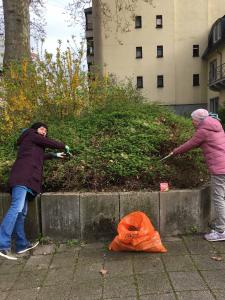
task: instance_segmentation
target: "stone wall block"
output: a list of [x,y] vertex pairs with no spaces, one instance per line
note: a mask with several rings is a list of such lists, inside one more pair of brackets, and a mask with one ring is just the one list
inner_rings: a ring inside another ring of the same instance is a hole
[[86,193],[84,194],[80,194],[80,210],[81,232],[81,236],[82,240],[87,241],[111,241],[117,234],[117,228],[119,221],[119,193],[102,193],[98,194],[94,193]]
[[0,193],[0,225],[2,222],[4,217],[3,204],[3,195],[4,194]]
[[147,215],[155,229],[155,230],[159,231],[159,192],[123,192],[125,193],[120,193],[120,220],[124,217],[128,215],[133,212],[139,211],[144,213]]
[[182,234],[189,230],[193,226],[197,226],[199,229],[200,217],[199,219],[200,211],[200,195],[201,191],[197,190],[181,190],[177,191],[160,192],[160,234],[165,236],[170,235]]
[[42,228],[42,233],[44,237],[50,237],[62,242],[73,239],[80,239],[80,215],[79,194],[69,193],[45,193],[41,195],[41,206]]
[[208,223],[216,219],[214,203],[211,196],[211,186],[209,185],[200,189],[200,216],[199,229],[198,227],[199,232],[210,232],[210,227],[209,229]]
[[[41,232],[40,208],[40,197],[39,195],[33,200],[28,202],[28,211],[26,216],[24,220],[24,227],[25,233],[27,240],[31,241],[36,240],[39,236]],[[5,193],[4,192],[0,198],[1,199],[2,197],[2,206],[3,216],[2,220],[7,213],[10,207],[12,202],[12,198],[10,194]],[[1,217],[1,212],[0,214],[0,219]]]

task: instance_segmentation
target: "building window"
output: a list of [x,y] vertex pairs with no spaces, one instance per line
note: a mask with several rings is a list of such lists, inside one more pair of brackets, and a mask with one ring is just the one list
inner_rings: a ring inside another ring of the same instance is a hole
[[94,46],[93,37],[89,37],[91,38],[87,38],[87,54],[88,56],[93,55],[94,55]]
[[137,79],[137,88],[143,88],[143,77],[142,76],[138,76]]
[[221,37],[221,23],[218,24],[218,25],[213,28],[213,43],[217,42]]
[[210,112],[215,113],[217,113],[219,105],[219,97],[214,98],[210,99]]
[[163,57],[163,46],[157,46],[157,57]]
[[156,18],[156,28],[162,28],[162,15],[157,15]]
[[213,81],[217,79],[217,59],[216,59],[211,62],[210,63],[210,67],[209,78],[209,82]]
[[157,87],[163,87],[163,75],[159,75],[158,77],[157,75]]
[[86,18],[86,30],[93,30],[93,21],[92,12],[88,13],[85,14]]
[[135,21],[135,28],[141,28],[142,27],[141,16],[136,16]]
[[193,74],[193,86],[199,86],[199,74]]
[[193,45],[193,57],[198,57],[199,55],[199,45]]
[[142,47],[136,47],[136,58],[142,58]]

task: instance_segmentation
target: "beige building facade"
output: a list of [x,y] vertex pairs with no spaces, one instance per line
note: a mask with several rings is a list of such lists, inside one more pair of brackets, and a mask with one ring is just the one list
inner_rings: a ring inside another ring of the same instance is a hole
[[[116,23],[111,21],[108,25],[111,29],[111,33],[106,37],[106,31],[100,20],[96,15],[95,7],[91,8],[85,10],[87,24],[86,31],[87,39],[90,44],[87,58],[89,65],[93,62],[99,66],[103,76],[104,68],[104,63],[107,64],[107,69],[108,73],[115,73],[119,78],[132,77],[133,83],[143,90],[143,94],[147,97],[149,101],[160,101],[162,104],[171,106],[178,113],[182,111],[191,111],[198,108],[207,108],[209,104],[209,90],[207,86],[208,82],[208,62],[202,56],[208,45],[208,36],[213,23],[225,14],[225,0],[153,0],[153,6],[143,0],[138,0],[135,12],[136,18],[130,20],[130,32],[121,34],[117,33],[122,43],[121,45],[115,37]],[[113,16],[115,12],[115,6],[113,1],[109,0],[103,0],[109,4]]]
[[208,84],[207,95],[208,102],[209,106],[208,106],[210,111],[215,112],[217,111],[219,105],[225,104],[225,14],[222,18],[218,18],[213,24],[208,37],[208,45],[204,53],[202,58],[206,61],[207,65]]

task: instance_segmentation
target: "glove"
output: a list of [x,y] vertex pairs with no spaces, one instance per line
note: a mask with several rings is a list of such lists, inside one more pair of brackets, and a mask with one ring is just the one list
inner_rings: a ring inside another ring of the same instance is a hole
[[63,158],[67,155],[63,152],[61,153],[57,153],[57,158]]
[[67,152],[68,151],[69,153],[69,148],[66,144],[65,148]]

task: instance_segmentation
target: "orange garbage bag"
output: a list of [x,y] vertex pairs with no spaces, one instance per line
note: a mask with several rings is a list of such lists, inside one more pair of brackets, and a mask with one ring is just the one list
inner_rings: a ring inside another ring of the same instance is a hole
[[118,225],[118,231],[119,235],[116,236],[114,240],[109,247],[109,250],[122,251],[134,251],[155,252],[167,252],[167,251],[162,244],[159,233],[155,231],[153,226],[150,221],[150,220],[144,213],[140,212],[133,212],[122,219]]

